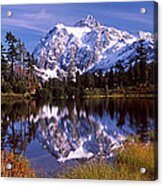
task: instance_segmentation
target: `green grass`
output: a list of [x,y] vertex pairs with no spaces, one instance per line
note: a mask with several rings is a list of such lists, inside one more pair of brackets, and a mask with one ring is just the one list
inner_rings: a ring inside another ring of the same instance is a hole
[[[88,179],[97,179],[118,180],[154,180],[155,178],[154,170],[155,170],[154,146],[154,142],[147,145],[140,143],[126,143],[125,145],[125,149],[123,150],[118,150],[117,154],[117,158],[115,164],[110,165],[108,164],[103,160],[93,162],[89,162],[83,165],[78,166],[78,167],[71,170],[70,170],[62,175],[61,174],[61,178]],[[140,168],[143,167],[147,170],[145,174],[140,174]]]

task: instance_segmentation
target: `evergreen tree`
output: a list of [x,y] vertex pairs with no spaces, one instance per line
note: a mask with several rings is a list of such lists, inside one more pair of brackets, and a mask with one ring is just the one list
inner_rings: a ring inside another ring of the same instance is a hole
[[22,77],[20,78],[24,79],[25,73],[24,75],[25,71],[25,63],[27,60],[27,52],[25,46],[26,45],[22,42],[20,41],[22,40],[18,39],[17,44],[17,55],[18,53],[17,58],[20,66],[23,70],[22,71]]
[[118,63],[116,66],[117,70],[118,70],[116,74],[117,78],[116,76],[117,80],[117,84],[121,89],[125,84],[125,76],[124,67],[120,64],[122,63]]
[[2,82],[7,80],[8,79],[9,71],[8,62],[7,64],[6,56],[7,52],[6,54],[6,49],[2,43],[1,44],[1,78]]
[[6,49],[2,43],[1,44],[1,62],[6,62],[5,55]]
[[14,63],[16,62],[18,54],[17,52],[17,48],[16,46],[17,40],[14,35],[10,32],[7,32],[6,37],[6,41],[8,45],[7,57],[9,62],[11,63],[10,68],[10,77],[11,81],[13,81],[14,75]]
[[81,86],[81,80],[79,71],[77,71],[76,76],[76,87],[80,88]]
[[99,75],[98,87],[101,88],[103,88],[103,74],[102,70],[100,70],[98,75]]
[[134,70],[134,85],[139,85],[140,79],[140,70],[138,62],[136,60],[134,67],[133,72]]
[[88,72],[85,74],[86,80],[85,78],[86,83],[85,81],[86,85],[86,87],[89,88],[93,88],[94,86],[94,78],[93,74],[92,74]]
[[73,62],[71,62],[67,69],[67,81],[68,85],[73,86],[74,84],[74,72],[75,74],[74,66]]
[[35,60],[33,55],[34,54],[30,55],[29,51],[27,54],[28,68],[29,74],[31,78],[32,76],[32,80],[34,76],[34,68]]
[[153,70],[153,82],[155,85],[155,90],[158,91],[157,88],[158,90],[158,40],[155,41],[154,51],[154,55]]
[[132,86],[134,83],[134,68],[132,67],[132,63],[130,63],[130,66],[126,74],[127,78],[127,82],[125,83],[129,86]]
[[143,39],[140,43],[140,45],[137,49],[137,61],[139,65],[140,76],[139,79],[139,83],[146,83],[146,74],[147,70],[146,72],[146,67],[147,53],[143,43],[144,41]]
[[104,87],[108,89],[109,76],[109,72],[107,72],[105,73],[104,82]]
[[113,89],[114,83],[114,79],[113,68],[111,68],[108,76],[109,76],[108,81],[108,83],[109,89]]

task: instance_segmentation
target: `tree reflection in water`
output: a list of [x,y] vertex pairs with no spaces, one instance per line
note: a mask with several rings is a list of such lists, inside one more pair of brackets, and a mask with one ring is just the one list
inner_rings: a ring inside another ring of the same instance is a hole
[[88,158],[94,156],[99,156],[109,157],[113,149],[121,145],[123,141],[128,134],[140,134],[141,140],[148,141],[150,137],[146,134],[150,130],[154,130],[156,126],[156,114],[154,111],[155,99],[142,99],[138,98],[136,99],[92,99],[62,100],[48,102],[26,101],[3,101],[1,106],[2,110],[2,149],[13,150],[13,152],[19,154],[25,152],[29,144],[36,138],[42,146],[48,150],[54,157],[60,161],[79,158]]

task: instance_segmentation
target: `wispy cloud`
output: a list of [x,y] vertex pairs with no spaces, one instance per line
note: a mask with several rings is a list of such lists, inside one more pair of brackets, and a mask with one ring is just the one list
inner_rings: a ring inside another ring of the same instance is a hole
[[32,20],[35,21],[33,20],[37,21],[44,20],[49,20],[54,19],[54,16],[50,13],[49,13],[45,10],[43,9],[39,12],[31,13],[27,13],[23,14],[23,18]]
[[2,24],[5,25],[10,26],[23,27],[23,28],[35,30],[40,32],[45,33],[46,31],[47,30],[42,28],[35,26],[37,25],[32,24],[33,22],[25,20],[19,19],[13,19],[13,18],[11,19],[7,18],[3,18],[2,20]]
[[46,12],[43,8],[41,11],[32,13],[30,12],[23,13],[22,12],[21,17],[18,18],[18,16],[5,18],[3,16],[2,19],[2,23],[3,25],[12,26],[20,27],[28,29],[37,30],[35,31],[43,32],[43,33],[47,31],[45,28],[45,26],[49,21],[53,21],[54,20],[54,16],[50,13]]
[[40,11],[34,12],[30,12],[29,10],[24,13],[21,13],[21,17],[19,11],[14,11],[14,16],[10,17],[2,16],[2,25],[5,26],[5,25],[13,27],[20,27],[37,31],[45,33],[51,27],[55,24],[59,22],[58,21],[62,23],[66,23],[69,21],[71,22],[72,19],[74,19],[74,16],[69,15],[62,15],[62,16],[59,14],[46,11],[48,10],[42,9]]

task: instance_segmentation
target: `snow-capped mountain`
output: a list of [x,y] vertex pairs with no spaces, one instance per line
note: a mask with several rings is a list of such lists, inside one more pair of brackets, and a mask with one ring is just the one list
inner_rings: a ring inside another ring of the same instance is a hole
[[[38,140],[44,149],[48,149],[58,161],[63,162],[73,159],[88,159],[97,156],[103,156],[107,158],[112,157],[114,149],[122,147],[127,134],[134,134],[135,130],[126,125],[121,129],[116,126],[115,120],[111,121],[110,117],[108,112],[105,116],[101,117],[97,114],[86,116],[86,112],[81,109],[78,116],[76,106],[74,106],[73,113],[73,118],[70,119],[68,116],[69,114],[68,108],[66,107],[60,110],[59,108],[55,106],[51,108],[47,105],[40,109],[36,117],[31,117],[38,127],[36,132],[36,136]],[[109,122],[107,121],[109,117]]]
[[[88,159],[99,156],[106,158],[113,157],[115,149],[123,147],[123,144],[127,136],[136,134],[139,130],[140,133],[140,127],[137,123],[134,116],[134,123],[132,126],[130,122],[130,117],[127,112],[124,117],[124,125],[118,125],[118,121],[120,121],[121,116],[114,113],[112,117],[109,111],[103,110],[102,115],[94,108],[89,114],[84,107],[79,109],[75,103],[70,110],[67,105],[66,107],[51,106],[47,104],[40,108],[37,114],[30,116],[30,122],[34,122],[37,127],[36,136],[37,139],[43,148],[48,150],[58,161],[64,162],[68,160],[77,159]],[[151,118],[148,122],[148,129],[149,131],[154,128],[154,123]],[[147,142],[149,140],[147,136],[146,138]]]
[[154,55],[154,36],[150,33],[141,31],[136,35],[131,34],[125,31],[122,31],[112,27],[107,27],[99,23],[96,19],[91,16],[87,16],[86,18],[78,22],[73,26],[67,26],[60,24],[55,25],[53,29],[48,32],[45,37],[41,39],[33,53],[37,61],[35,67],[38,76],[45,80],[52,78],[62,78],[67,76],[67,71],[70,70],[75,75],[78,70],[81,74],[88,71],[93,72],[97,72],[101,69],[104,73],[108,71],[111,67],[115,67],[117,63],[121,63],[125,67],[129,66],[130,63],[134,62],[137,55],[137,49],[142,41],[143,39],[143,44],[147,52],[147,61],[149,64],[152,60]]

